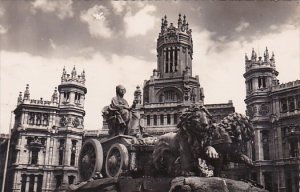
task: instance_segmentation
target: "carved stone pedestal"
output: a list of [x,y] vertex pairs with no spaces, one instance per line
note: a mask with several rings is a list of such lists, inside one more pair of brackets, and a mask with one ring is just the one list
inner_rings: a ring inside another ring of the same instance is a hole
[[267,192],[267,190],[256,187],[253,184],[241,181],[237,181],[229,179],[216,177],[205,178],[203,177],[182,177],[170,178],[164,177],[166,178],[109,178],[94,180],[87,182],[82,183],[78,185],[72,185],[68,188],[70,192],[103,192],[101,191],[110,192],[151,192],[205,192],[209,192],[213,191],[220,192]]

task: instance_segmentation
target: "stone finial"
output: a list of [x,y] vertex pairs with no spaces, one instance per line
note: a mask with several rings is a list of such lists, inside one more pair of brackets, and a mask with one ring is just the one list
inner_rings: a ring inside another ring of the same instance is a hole
[[58,103],[58,98],[57,87],[55,87],[54,92],[52,95],[52,102],[56,103],[57,101]]
[[77,77],[77,74],[75,66],[74,66],[72,71],[71,74],[71,78],[74,79]]
[[275,61],[275,56],[273,51],[272,54],[271,60]]
[[18,100],[17,101],[17,105],[21,104],[23,100],[22,96],[22,92],[19,92]]
[[63,72],[61,78],[62,83],[64,80],[66,80],[66,77],[67,73],[65,69],[65,67],[64,65]]
[[85,79],[86,81],[85,76],[85,70],[83,70],[81,74],[81,78],[83,81],[83,83],[85,83]]
[[141,104],[142,92],[139,85],[138,84],[134,93],[134,103],[137,104]]
[[29,85],[28,83],[26,86],[26,89],[24,93],[24,100],[29,100],[30,98]]

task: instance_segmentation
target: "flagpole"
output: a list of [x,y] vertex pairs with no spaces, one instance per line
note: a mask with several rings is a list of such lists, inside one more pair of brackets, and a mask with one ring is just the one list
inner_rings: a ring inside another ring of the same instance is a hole
[[5,190],[6,175],[7,171],[8,159],[10,147],[11,138],[12,122],[12,117],[13,111],[11,111],[10,119],[9,132],[8,141],[6,153],[5,164],[4,168],[3,175],[2,187],[1,192],[4,192]]

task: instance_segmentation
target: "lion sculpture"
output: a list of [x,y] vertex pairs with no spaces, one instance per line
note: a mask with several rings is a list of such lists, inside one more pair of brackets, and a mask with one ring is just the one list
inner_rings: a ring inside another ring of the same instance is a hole
[[252,161],[240,151],[242,145],[246,142],[252,139],[254,134],[252,126],[249,120],[246,116],[236,113],[234,113],[226,117],[219,123],[212,123],[212,116],[204,106],[198,105],[194,105],[189,108],[181,115],[180,120],[177,126],[179,130],[175,133],[168,133],[159,137],[154,149],[152,156],[156,174],[174,176],[206,176],[201,169],[199,162],[199,158],[206,160],[206,162],[214,167],[214,176],[220,176],[220,172],[224,164],[231,162],[244,163],[250,166],[252,165]]
[[174,133],[175,132],[168,133],[159,137],[154,149],[152,156],[156,174],[162,175],[177,176],[188,176],[201,175],[201,170],[199,167],[198,158],[203,156],[213,159],[218,158],[218,154],[212,146],[210,146],[211,137],[211,130],[209,127],[211,115],[209,113],[206,108],[200,105],[194,105],[189,108],[181,115],[179,123],[177,127],[179,128],[178,132]]
[[219,155],[219,158],[210,160],[209,161],[214,168],[215,168],[214,173],[215,176],[220,176],[223,167],[230,162],[238,163],[242,163],[249,167],[253,166],[252,160],[245,155],[243,150],[247,144],[248,141],[252,141],[254,137],[254,130],[252,124],[247,116],[237,113],[233,113],[225,117],[219,124],[213,123],[211,127],[212,131],[211,140],[211,145],[215,148]]

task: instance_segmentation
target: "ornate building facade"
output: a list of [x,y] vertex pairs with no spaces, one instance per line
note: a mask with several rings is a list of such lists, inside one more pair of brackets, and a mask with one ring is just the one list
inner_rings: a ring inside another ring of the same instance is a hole
[[255,137],[254,144],[248,148],[248,152],[255,164],[255,168],[250,171],[243,168],[235,168],[236,172],[235,175],[247,176],[252,179],[263,185],[270,191],[297,192],[300,190],[300,104],[300,79],[289,83],[280,84],[277,78],[279,72],[276,70],[274,52],[270,57],[267,47],[264,53],[264,57],[258,57],[253,49],[250,60],[246,54],[245,63],[246,71],[244,75],[247,90],[245,102],[247,106],[247,114],[253,122],[255,130]]
[[55,89],[50,102],[42,99],[36,100],[30,98],[30,94],[29,85],[27,85],[23,96],[21,92],[18,98],[17,106],[14,111],[15,117],[15,123],[11,131],[11,142],[9,150],[9,156],[6,181],[6,191],[36,192],[41,191],[58,191],[66,189],[68,185],[78,181],[77,175],[78,167],[77,160],[82,143],[83,127],[83,122],[85,114],[84,107],[84,101],[87,90],[85,86],[85,75],[84,71],[78,76],[75,67],[69,75],[64,68],[61,80],[61,84]]
[[[177,130],[176,126],[179,120],[180,112],[192,104],[197,103],[204,104],[204,94],[203,89],[200,85],[198,76],[192,76],[193,66],[192,62],[193,58],[193,47],[192,32],[184,14],[183,18],[180,14],[178,20],[176,27],[173,23],[168,24],[167,18],[166,16],[162,19],[161,28],[157,41],[157,69],[153,69],[153,74],[150,78],[150,80],[145,80],[143,90],[143,103],[141,107],[143,114],[144,125],[146,132],[153,134],[161,134]],[[218,121],[234,111],[233,103],[230,100],[229,103],[205,105]],[[136,96],[142,93],[138,90],[135,93],[135,98],[139,98]]]
[[[141,124],[147,134],[159,135],[177,130],[177,124],[179,120],[180,113],[194,103],[203,104],[209,111],[213,115],[215,120],[219,121],[229,114],[235,112],[235,109],[231,100],[227,103],[215,104],[204,104],[204,92],[200,84],[198,75],[192,77],[193,62],[193,48],[192,31],[190,28],[185,16],[179,15],[177,26],[172,23],[168,24],[167,17],[162,18],[161,29],[157,41],[157,69],[154,69],[152,75],[149,80],[144,81],[143,89],[141,90],[139,85],[134,93],[134,100],[137,104],[137,108],[141,113]],[[103,123],[103,127],[100,133],[98,131],[92,130],[87,131],[85,135],[87,138],[96,136],[105,137],[108,135],[108,127],[104,119]]]

